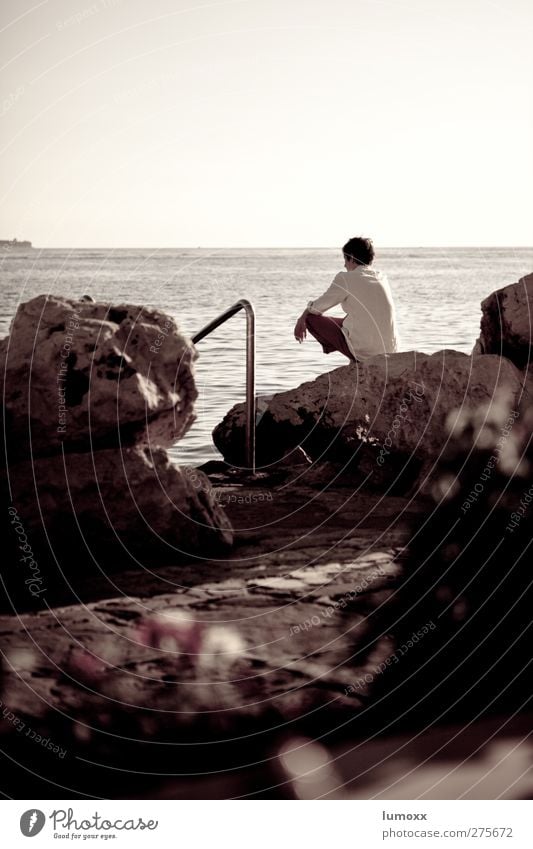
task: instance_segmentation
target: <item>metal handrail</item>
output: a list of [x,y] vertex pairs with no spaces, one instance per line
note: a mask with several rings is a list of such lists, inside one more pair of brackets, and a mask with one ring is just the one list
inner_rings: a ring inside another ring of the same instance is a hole
[[192,337],[192,341],[195,345],[242,309],[246,311],[247,329],[246,368],[246,420],[245,424],[246,464],[253,474],[255,474],[255,410],[256,406],[255,393],[255,313],[252,303],[245,299],[241,299],[204,327]]

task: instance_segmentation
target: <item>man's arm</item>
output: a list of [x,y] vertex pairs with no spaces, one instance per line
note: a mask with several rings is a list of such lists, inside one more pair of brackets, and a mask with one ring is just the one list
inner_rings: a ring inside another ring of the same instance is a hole
[[294,330],[294,334],[297,341],[302,342],[306,337],[306,318],[309,313],[320,314],[342,302],[346,296],[346,292],[340,284],[339,274],[337,275],[325,293],[314,301],[310,301],[306,308],[297,321]]
[[306,308],[297,321],[294,330],[294,335],[297,341],[301,343],[305,339],[307,334],[306,325],[306,319],[309,311]]
[[348,294],[342,284],[341,271],[334,279],[325,293],[315,300],[308,303],[307,307],[307,311],[317,314],[321,314],[325,312],[343,301]]

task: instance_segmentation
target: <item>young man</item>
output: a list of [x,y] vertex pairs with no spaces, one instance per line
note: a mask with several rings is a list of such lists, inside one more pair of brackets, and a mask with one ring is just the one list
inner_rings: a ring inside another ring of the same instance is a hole
[[[310,301],[295,325],[294,334],[297,341],[303,342],[307,329],[322,346],[325,353],[339,351],[353,361],[360,361],[377,354],[398,351],[398,341],[395,318],[395,310],[389,285],[386,276],[370,267],[375,256],[371,239],[356,237],[350,239],[343,247],[345,272],[339,272],[325,293],[314,301]],[[343,318],[326,316],[322,314],[339,303],[347,315]]]

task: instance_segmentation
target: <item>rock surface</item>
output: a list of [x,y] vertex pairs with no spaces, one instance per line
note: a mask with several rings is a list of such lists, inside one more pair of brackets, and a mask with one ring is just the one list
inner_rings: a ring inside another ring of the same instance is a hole
[[[333,461],[356,470],[381,486],[403,480],[411,482],[426,475],[440,455],[447,442],[447,424],[464,409],[496,400],[503,391],[517,404],[524,394],[524,376],[510,361],[496,356],[471,356],[451,350],[444,350],[431,355],[410,352],[373,357],[362,365],[350,365],[338,368],[292,390],[276,394],[263,403],[257,429],[258,462],[263,465],[274,463],[283,457],[289,460],[300,446],[312,459]],[[240,404],[232,409],[214,431],[213,440],[227,461],[236,465],[243,463],[244,428],[244,405]]]
[[198,552],[206,553],[218,543],[229,545],[232,540],[231,526],[223,508],[214,502],[207,478],[196,469],[192,480],[191,470],[175,467],[165,449],[134,446],[120,450],[110,449],[86,453],[66,453],[17,464],[12,471],[11,480],[13,503],[28,534],[46,535],[54,551],[78,551],[77,569],[86,550],[101,559],[118,562],[121,554],[138,556],[150,554],[165,559],[182,559]]
[[300,485],[272,484],[260,476],[252,486],[239,480],[215,487],[213,494],[226,508],[237,538],[235,546],[224,558],[190,559],[178,565],[172,559],[152,571],[142,563],[112,576],[98,571],[84,578],[77,571],[78,549],[62,554],[61,563],[82,603],[76,603],[67,585],[62,600],[48,586],[43,597],[48,607],[34,614],[19,605],[16,615],[0,615],[0,631],[7,662],[2,701],[12,714],[66,751],[63,763],[19,734],[13,723],[0,721],[3,749],[13,750],[15,761],[54,781],[59,776],[73,793],[114,794],[119,769],[121,794],[127,781],[138,782],[140,762],[144,794],[148,774],[222,773],[268,758],[276,741],[290,733],[326,735],[349,729],[370,698],[369,691],[354,693],[348,689],[358,675],[370,674],[391,646],[385,634],[371,655],[365,644],[366,617],[396,588],[411,521],[426,509],[405,499],[355,496],[345,489],[314,490]]
[[10,336],[0,342],[0,364],[5,375],[5,409],[8,453],[12,457],[31,445],[32,457],[58,452],[63,445],[83,451],[118,444],[131,444],[142,439],[158,445],[170,445],[185,434],[194,420],[193,405],[197,395],[192,372],[195,351],[189,340],[179,333],[175,321],[165,313],[138,306],[89,303],[42,295],[20,306],[11,326]]
[[[502,798],[504,793],[523,798],[531,751],[524,752],[511,769],[509,758],[531,729],[531,715],[494,715],[490,702],[479,727],[486,703],[469,707],[456,726],[442,727],[451,720],[438,700],[421,701],[422,683],[410,677],[420,653],[413,645],[403,656],[402,642],[428,620],[412,612],[413,593],[410,589],[417,570],[409,555],[413,529],[419,532],[435,502],[356,493],[331,485],[316,489],[260,475],[253,485],[235,475],[233,483],[213,469],[211,481],[218,501],[225,504],[239,539],[227,558],[168,565],[156,573],[140,567],[115,577],[114,584],[102,573],[78,588],[85,604],[58,605],[47,592],[50,610],[0,617],[0,630],[6,660],[0,737],[6,760],[4,791],[15,798],[56,798],[59,781],[70,797],[204,798],[290,794],[295,776],[282,772],[276,753],[291,744],[298,756],[305,738],[331,748],[328,787],[362,798],[434,798],[437,775],[439,797],[456,798],[458,785],[467,797]],[[383,613],[403,588],[407,605],[394,606],[410,620],[395,616],[390,628],[383,628]],[[318,767],[315,757],[302,784],[312,798],[325,795],[325,783],[309,781],[309,771]],[[401,691],[387,686],[386,660],[396,657],[399,663],[387,667],[403,685]],[[37,733],[55,747],[51,752],[31,739]],[[498,734],[508,734],[502,770],[502,741]],[[497,693],[504,679],[490,674]],[[456,691],[444,681],[448,703]],[[492,629],[494,621],[484,617],[485,628]],[[458,632],[459,653],[465,644]]]
[[506,357],[520,368],[528,368],[532,359],[531,351],[533,343],[533,273],[522,278],[517,282],[495,291],[482,302],[482,312],[480,334],[473,351],[474,354],[496,354]]
[[[216,504],[200,472],[193,483],[186,470],[175,467],[164,449],[185,435],[194,419],[193,405],[197,395],[192,368],[196,353],[192,343],[178,331],[175,321],[164,313],[139,306],[82,302],[42,295],[20,306],[12,324],[10,335],[0,343],[0,361],[4,374],[5,400],[4,498],[19,518],[21,533],[50,576],[48,583],[58,582],[55,552],[69,547],[77,552],[76,567],[108,567],[149,554],[177,558],[210,552],[217,543],[225,547],[232,542],[231,528],[222,507]],[[14,557],[21,556],[11,531],[7,531]]]

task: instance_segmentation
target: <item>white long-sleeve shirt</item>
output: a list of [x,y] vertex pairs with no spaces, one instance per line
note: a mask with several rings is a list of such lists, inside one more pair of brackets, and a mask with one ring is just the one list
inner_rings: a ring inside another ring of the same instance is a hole
[[353,270],[338,273],[325,293],[315,300],[308,303],[307,309],[312,313],[320,314],[340,303],[346,314],[342,328],[349,347],[356,358],[363,360],[376,354],[396,352],[400,346],[396,328],[395,309],[389,284],[385,275],[369,266],[362,265]]

